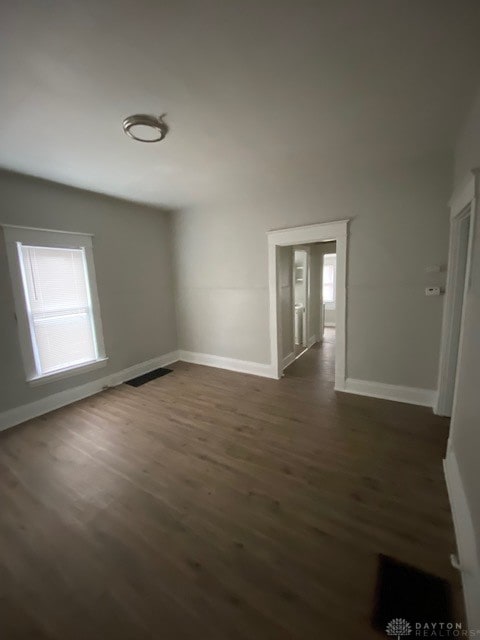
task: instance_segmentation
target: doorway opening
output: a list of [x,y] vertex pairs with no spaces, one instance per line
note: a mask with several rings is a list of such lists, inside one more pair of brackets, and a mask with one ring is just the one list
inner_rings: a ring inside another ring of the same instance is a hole
[[[327,339],[323,332],[327,329],[330,351],[334,356],[334,377],[336,390],[345,390],[345,340],[346,288],[345,284],[347,249],[347,220],[320,224],[268,232],[269,257],[270,327],[272,368],[279,379],[285,368],[298,358],[304,359],[313,345]],[[324,284],[323,277],[324,255],[336,256],[334,265],[327,260],[329,274],[325,283],[325,291],[329,291],[329,312],[334,311],[334,326],[325,327],[325,320],[328,316],[323,299],[324,295]]]
[[[293,288],[294,294],[294,342],[293,347],[285,342],[283,346],[283,370],[290,366],[292,359],[291,355],[293,350],[294,361],[302,356],[314,345],[323,341],[327,333],[329,342],[334,342],[335,338],[336,252],[335,242],[310,243],[301,248],[292,247],[294,258]],[[284,329],[283,336],[288,336],[289,332]],[[332,358],[335,352],[330,351]]]
[[[336,258],[335,241],[325,243],[312,243],[301,248],[292,247],[293,252],[294,330],[293,359],[291,355],[290,346],[284,342],[283,371],[284,376],[315,380],[319,383],[334,383],[335,365]],[[284,326],[283,336],[289,335]]]
[[304,249],[295,249],[293,253],[294,257],[293,270],[293,290],[294,294],[293,298],[294,304],[293,314],[294,318],[294,339],[293,352],[296,359],[307,350],[307,337],[308,333],[307,320],[309,316],[311,306],[310,293],[310,259],[309,251]]

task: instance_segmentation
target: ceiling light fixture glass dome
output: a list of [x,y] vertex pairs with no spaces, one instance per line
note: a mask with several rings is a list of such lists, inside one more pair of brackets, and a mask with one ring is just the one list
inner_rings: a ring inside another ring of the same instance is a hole
[[164,121],[165,114],[158,116],[143,114],[137,114],[128,117],[123,120],[123,131],[134,140],[147,143],[158,142],[164,139],[169,130],[168,126]]

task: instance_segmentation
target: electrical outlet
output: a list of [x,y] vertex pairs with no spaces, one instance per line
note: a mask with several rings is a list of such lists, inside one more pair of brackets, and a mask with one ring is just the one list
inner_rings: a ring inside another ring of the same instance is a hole
[[425,290],[425,295],[428,296],[440,296],[441,292],[441,291],[440,287],[439,287],[433,286],[435,287],[426,287]]

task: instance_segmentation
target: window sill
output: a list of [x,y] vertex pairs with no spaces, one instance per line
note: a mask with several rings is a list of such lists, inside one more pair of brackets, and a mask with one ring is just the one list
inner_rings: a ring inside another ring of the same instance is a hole
[[84,363],[80,365],[57,371],[47,374],[30,378],[27,381],[30,386],[36,386],[53,382],[76,375],[77,375],[106,366],[109,358],[105,357],[94,361]]

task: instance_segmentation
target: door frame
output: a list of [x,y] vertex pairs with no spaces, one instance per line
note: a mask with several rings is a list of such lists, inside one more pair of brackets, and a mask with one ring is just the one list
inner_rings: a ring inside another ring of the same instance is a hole
[[278,286],[278,248],[284,246],[302,245],[322,242],[335,241],[337,257],[336,306],[337,318],[335,352],[335,390],[345,390],[346,368],[346,284],[348,219],[332,222],[315,224],[271,231],[267,232],[268,248],[269,282],[269,297],[270,303],[269,316],[271,363],[273,376],[280,379],[282,373],[281,338]]
[[[465,300],[470,284],[470,274],[472,246],[474,236],[475,218],[479,171],[475,170],[471,172],[460,188],[453,195],[449,203],[450,211],[450,232],[446,288],[443,313],[438,380],[438,392],[434,412],[439,415],[453,416],[456,399],[456,390],[463,338]],[[464,280],[461,283],[460,262],[462,249],[461,238],[462,226],[468,218],[470,220]],[[460,310],[457,294],[459,285],[464,287]],[[460,326],[458,344],[456,344],[455,336],[458,332],[458,325],[455,320],[460,316]],[[450,407],[449,399],[452,395],[453,389],[453,400]]]

